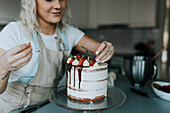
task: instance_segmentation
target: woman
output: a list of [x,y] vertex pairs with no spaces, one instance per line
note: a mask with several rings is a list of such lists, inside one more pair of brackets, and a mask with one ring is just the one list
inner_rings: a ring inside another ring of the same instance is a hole
[[20,16],[20,21],[14,22],[9,23],[1,32],[0,37],[0,94],[0,103],[1,107],[0,112],[1,113],[9,112],[20,108],[24,108],[41,102],[47,100],[50,92],[54,87],[57,87],[58,83],[64,75],[64,69],[67,56],[71,53],[72,48],[84,53],[91,55],[97,55],[96,60],[99,62],[105,62],[109,60],[113,55],[114,49],[111,43],[104,41],[101,43],[98,42],[85,35],[82,31],[69,25],[68,24],[70,17],[70,13],[69,6],[66,0],[22,0],[22,8]]

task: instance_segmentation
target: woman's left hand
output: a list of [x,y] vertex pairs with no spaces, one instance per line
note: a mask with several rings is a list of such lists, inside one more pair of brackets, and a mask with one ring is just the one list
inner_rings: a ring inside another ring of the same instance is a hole
[[96,61],[98,62],[102,62],[103,63],[109,60],[113,55],[115,51],[115,49],[111,43],[106,41],[103,41],[99,47],[96,52]]

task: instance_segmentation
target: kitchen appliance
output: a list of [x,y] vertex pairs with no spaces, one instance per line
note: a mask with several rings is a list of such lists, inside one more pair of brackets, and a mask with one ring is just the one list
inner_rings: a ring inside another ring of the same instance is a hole
[[123,66],[123,67],[125,74],[127,77],[131,82],[134,86],[144,86],[145,82],[149,80],[149,79],[153,79],[156,78],[157,72],[157,67],[152,59],[152,57],[146,56],[126,56],[128,57],[124,57]]

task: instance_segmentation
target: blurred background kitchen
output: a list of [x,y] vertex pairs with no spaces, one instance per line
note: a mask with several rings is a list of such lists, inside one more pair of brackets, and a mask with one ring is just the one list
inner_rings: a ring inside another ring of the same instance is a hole
[[[96,40],[100,41],[104,40],[112,42],[116,49],[114,57],[108,62],[110,67],[108,71],[113,71],[118,74],[124,74],[122,66],[123,66],[123,57],[125,56],[137,54],[152,56],[163,46],[167,47],[158,58],[155,63],[158,65],[158,74],[157,79],[161,79],[170,81],[170,58],[169,33],[169,26],[170,28],[169,19],[169,4],[170,6],[169,0],[70,0],[71,9],[72,13],[72,19],[71,24],[79,28],[85,32],[89,36]],[[14,20],[18,18],[20,6],[20,0],[0,0],[0,32],[5,25]],[[75,51],[72,52],[76,53]]]

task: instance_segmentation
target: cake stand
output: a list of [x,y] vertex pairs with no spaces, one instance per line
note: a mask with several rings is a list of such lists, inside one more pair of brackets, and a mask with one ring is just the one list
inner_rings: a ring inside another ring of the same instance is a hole
[[66,86],[62,86],[62,87],[57,88],[52,91],[49,98],[50,102],[54,104],[55,105],[59,106],[66,109],[73,110],[76,112],[74,113],[82,113],[80,112],[86,113],[90,113],[95,112],[95,113],[99,112],[99,113],[102,111],[100,110],[105,110],[111,108],[115,108],[121,105],[125,102],[126,98],[126,96],[124,92],[119,89],[115,87],[108,87],[107,92],[107,96],[104,98],[99,100],[93,101],[80,101],[74,100],[66,96]]

